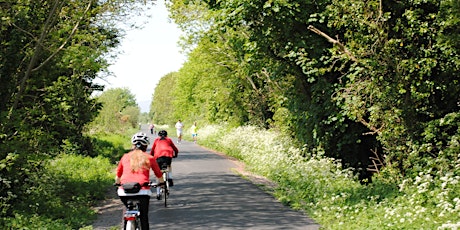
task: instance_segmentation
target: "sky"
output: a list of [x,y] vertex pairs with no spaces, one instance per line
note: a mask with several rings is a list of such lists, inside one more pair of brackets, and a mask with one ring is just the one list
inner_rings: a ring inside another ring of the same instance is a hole
[[178,43],[181,32],[177,25],[168,18],[168,13],[163,0],[158,0],[149,12],[150,18],[146,16],[135,18],[134,20],[140,22],[146,22],[141,29],[132,29],[128,30],[117,51],[121,52],[113,63],[109,68],[113,76],[106,78],[106,82],[98,82],[106,85],[105,89],[116,88],[128,88],[131,93],[135,95],[137,103],[141,108],[141,112],[149,112],[154,90],[160,79],[165,75],[171,72],[178,71],[186,60],[185,55],[181,54]]

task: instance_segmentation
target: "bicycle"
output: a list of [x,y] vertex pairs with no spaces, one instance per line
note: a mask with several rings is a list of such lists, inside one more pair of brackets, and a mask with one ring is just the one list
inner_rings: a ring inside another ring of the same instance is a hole
[[[117,189],[117,194],[120,196],[124,196],[131,197],[127,201],[127,206],[126,210],[123,215],[123,230],[142,230],[140,219],[140,200],[136,197],[139,195],[146,195],[151,196],[152,193],[150,189],[146,190],[140,190],[135,193],[129,193],[122,189]],[[151,182],[146,182],[143,186],[155,187],[160,186],[155,183]],[[114,186],[122,186],[122,184],[114,184]]]
[[167,207],[167,200],[169,197],[169,188],[170,186],[168,164],[164,162],[163,161],[160,168],[162,172],[162,176],[165,184],[164,185],[164,186],[159,188],[159,194],[157,194],[157,199],[160,200],[164,198],[164,206]]

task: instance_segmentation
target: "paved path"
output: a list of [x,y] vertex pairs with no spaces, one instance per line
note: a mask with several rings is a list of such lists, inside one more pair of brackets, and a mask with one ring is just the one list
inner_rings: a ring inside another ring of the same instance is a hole
[[[179,157],[174,159],[173,166],[174,185],[171,189],[171,193],[168,207],[164,207],[164,202],[151,198],[149,217],[151,229],[258,229],[262,230],[275,229],[320,229],[318,225],[301,213],[291,210],[247,180],[243,179],[234,172],[238,165],[233,161],[193,143],[184,141],[177,145],[180,151]],[[101,214],[93,226],[94,229],[107,229],[120,223],[121,217],[121,203],[115,198],[100,209]]]

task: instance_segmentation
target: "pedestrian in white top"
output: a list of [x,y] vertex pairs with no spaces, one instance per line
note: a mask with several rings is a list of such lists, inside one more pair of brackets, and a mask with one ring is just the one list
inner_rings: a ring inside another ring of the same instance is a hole
[[178,139],[177,143],[181,143],[183,130],[184,126],[182,122],[180,121],[182,120],[178,120],[178,121],[175,125],[175,127],[177,131],[177,135]]

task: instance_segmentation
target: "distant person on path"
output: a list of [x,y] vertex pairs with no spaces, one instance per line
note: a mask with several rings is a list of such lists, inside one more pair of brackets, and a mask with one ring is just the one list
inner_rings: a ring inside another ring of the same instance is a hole
[[149,128],[152,135],[155,134],[156,136],[155,127],[153,123],[151,124],[150,124]]
[[149,182],[149,177],[150,169],[152,169],[159,182],[163,183],[162,173],[158,165],[153,157],[146,153],[147,148],[149,144],[149,139],[145,133],[140,132],[133,135],[131,141],[132,145],[132,149],[130,152],[123,155],[117,167],[115,182],[117,184],[124,184],[132,182],[137,182],[142,185],[141,190],[137,193],[132,194],[126,193],[121,186],[118,188],[117,192],[123,204],[127,207],[127,201],[134,196],[140,201],[140,217],[142,229],[149,229],[149,223],[148,216],[150,195],[151,193],[150,188],[143,185]]
[[177,131],[177,135],[178,139],[177,143],[180,144],[182,140],[183,129],[184,127],[183,122],[182,124],[181,120],[177,120],[179,121],[175,124],[175,127]]
[[[172,158],[176,158],[178,155],[179,150],[178,149],[174,144],[172,140],[167,135],[167,131],[163,130],[162,130],[158,132],[158,136],[154,141],[150,154],[152,155],[158,164],[158,166],[160,166],[164,163],[168,164],[169,178],[169,182],[170,186],[174,186],[172,178],[172,169],[171,165],[172,161]],[[157,187],[157,199],[160,199],[160,188]]]
[[197,143],[197,134],[198,136],[197,131],[197,126],[195,121],[191,128],[192,138],[195,144]]

